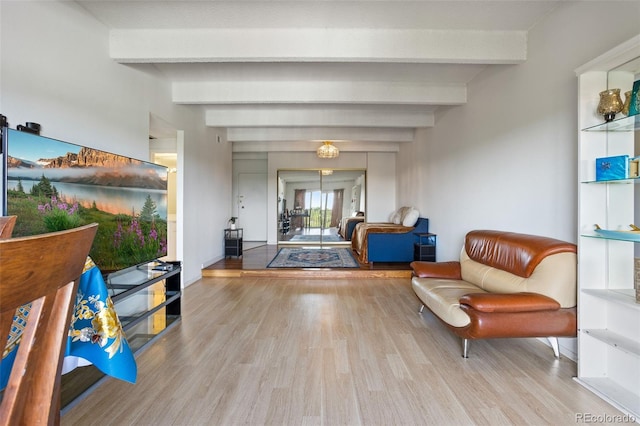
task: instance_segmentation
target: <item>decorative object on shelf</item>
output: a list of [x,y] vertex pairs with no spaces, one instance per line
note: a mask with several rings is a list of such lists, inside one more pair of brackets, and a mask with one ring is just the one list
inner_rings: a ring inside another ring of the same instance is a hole
[[606,238],[619,239],[631,241],[636,241],[640,242],[640,228],[633,224],[628,225],[632,229],[627,231],[623,230],[609,230],[603,229],[597,224],[595,224],[595,233],[601,236]]
[[628,177],[631,178],[636,178],[640,177],[640,157],[634,157],[629,159]]
[[231,217],[228,222],[229,226],[230,229],[235,230],[236,228],[236,220],[239,218],[235,217]]
[[615,117],[615,115],[621,111],[623,107],[623,103],[620,97],[620,89],[608,89],[603,91],[599,93],[600,99],[597,109],[597,114],[603,115],[606,122],[612,121]]
[[339,156],[339,149],[329,141],[324,141],[322,146],[317,149],[317,157],[322,158],[328,159],[335,158]]
[[628,177],[629,163],[629,155],[621,155],[619,156],[596,158],[596,181],[614,180],[625,179]]
[[634,81],[633,88],[631,94],[629,109],[629,116],[640,114],[640,80]]
[[622,110],[622,114],[629,117],[629,113],[631,98],[632,91],[628,91],[624,93],[625,98]]

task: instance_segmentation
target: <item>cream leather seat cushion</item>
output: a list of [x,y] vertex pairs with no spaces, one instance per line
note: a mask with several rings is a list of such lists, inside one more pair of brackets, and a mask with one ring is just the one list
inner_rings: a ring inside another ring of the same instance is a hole
[[557,301],[564,308],[576,307],[576,293],[575,289],[576,275],[576,253],[560,253],[548,256],[542,260],[527,279],[502,270],[485,265],[470,259],[463,248],[460,258],[462,279],[488,292],[497,293],[507,293],[532,292],[545,295]]
[[471,293],[485,293],[487,292],[474,285],[462,280],[439,279],[414,277],[412,280],[412,286],[416,294],[423,303],[437,316],[452,326],[457,327],[462,327],[468,325],[470,321],[469,317],[459,307],[459,300],[463,295]]

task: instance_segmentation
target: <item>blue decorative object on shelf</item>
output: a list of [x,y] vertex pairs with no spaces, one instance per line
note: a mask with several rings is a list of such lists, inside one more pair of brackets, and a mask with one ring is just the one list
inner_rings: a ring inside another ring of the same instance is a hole
[[596,181],[625,179],[628,177],[629,157],[628,155],[621,155],[619,156],[596,158]]
[[629,108],[629,116],[640,114],[640,79],[634,82],[632,90],[630,103]]

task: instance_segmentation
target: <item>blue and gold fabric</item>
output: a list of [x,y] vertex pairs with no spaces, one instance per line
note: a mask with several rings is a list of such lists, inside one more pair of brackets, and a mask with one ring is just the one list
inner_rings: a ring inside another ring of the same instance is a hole
[[70,361],[67,357],[75,357],[84,359],[95,365],[99,370],[108,375],[128,382],[135,383],[137,375],[137,364],[130,348],[99,268],[88,258],[79,284],[67,342],[64,373],[69,367]]
[[[88,257],[79,284],[66,346],[63,373],[70,372],[74,367],[92,364],[105,374],[124,381],[135,383],[137,376],[137,365],[115,310],[100,270]],[[17,310],[8,341],[5,347],[0,365],[0,390],[6,386],[29,310],[31,305],[26,305]]]
[[21,339],[23,331],[26,325],[26,319],[29,313],[32,304],[27,304],[17,309],[10,330],[8,339],[2,354],[2,358],[0,361],[0,389],[4,389],[6,387],[13,363],[17,353],[17,348]]

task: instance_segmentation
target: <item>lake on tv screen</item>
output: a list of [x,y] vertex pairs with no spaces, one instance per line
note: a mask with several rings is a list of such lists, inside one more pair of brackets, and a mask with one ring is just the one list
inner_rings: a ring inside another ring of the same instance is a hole
[[[113,214],[124,214],[132,216],[139,214],[145,203],[147,196],[157,205],[156,214],[163,220],[167,220],[167,191],[136,188],[125,188],[78,184],[71,184],[52,181],[58,192],[60,198],[68,202],[76,202],[86,208],[95,207],[102,211]],[[38,184],[41,180],[16,180],[9,178],[7,186],[8,190],[17,190],[20,181],[25,193],[30,193],[33,186]]]

